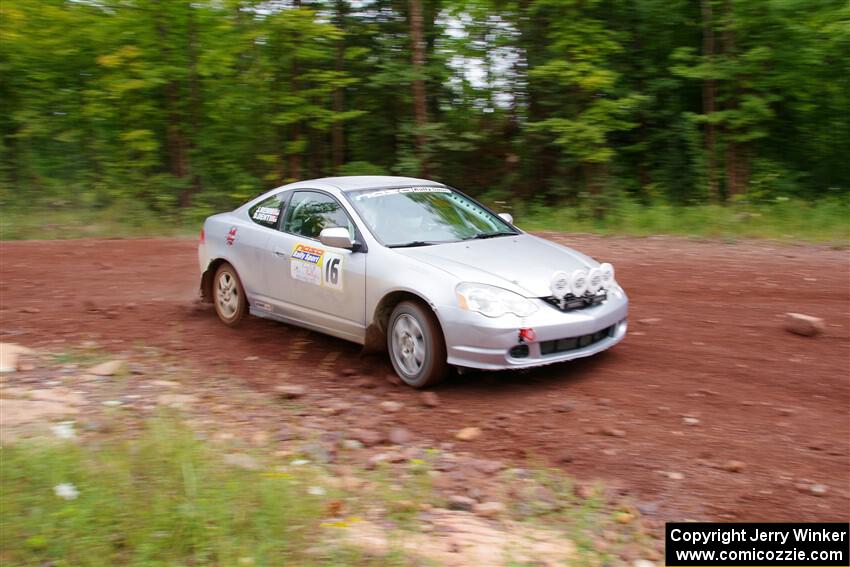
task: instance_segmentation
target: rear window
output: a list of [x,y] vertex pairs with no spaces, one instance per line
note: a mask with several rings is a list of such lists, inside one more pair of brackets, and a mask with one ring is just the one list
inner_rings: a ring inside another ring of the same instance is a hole
[[273,229],[277,227],[284,195],[280,193],[260,202],[249,209],[249,215],[254,223]]

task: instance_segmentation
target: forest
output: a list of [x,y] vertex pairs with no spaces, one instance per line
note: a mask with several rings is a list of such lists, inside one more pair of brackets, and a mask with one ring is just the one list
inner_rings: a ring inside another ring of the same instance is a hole
[[265,190],[290,181],[331,175],[392,174],[426,177],[446,182],[488,202],[537,208],[565,207],[599,220],[621,207],[733,206],[737,203],[826,203],[845,212],[850,185],[850,3],[842,0],[6,0],[0,3],[0,100],[0,202],[6,210],[103,209],[120,205],[137,214],[170,215],[180,210],[194,218],[229,208]]

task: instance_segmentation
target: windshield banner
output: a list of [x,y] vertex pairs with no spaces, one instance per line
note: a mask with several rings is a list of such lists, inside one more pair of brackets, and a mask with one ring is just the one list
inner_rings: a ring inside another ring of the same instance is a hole
[[442,187],[409,187],[405,188],[399,188],[379,190],[374,191],[358,195],[355,199],[359,200],[398,194],[413,193],[452,193],[449,189]]

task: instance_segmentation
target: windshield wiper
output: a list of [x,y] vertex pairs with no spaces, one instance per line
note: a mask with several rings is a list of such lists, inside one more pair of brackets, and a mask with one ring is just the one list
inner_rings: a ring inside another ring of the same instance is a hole
[[405,243],[393,244],[386,246],[389,248],[404,248],[415,247],[428,246],[432,245],[437,244],[437,242],[419,241],[411,241]]
[[474,235],[466,239],[484,239],[510,235],[516,235],[516,232],[500,231],[490,232],[481,233]]

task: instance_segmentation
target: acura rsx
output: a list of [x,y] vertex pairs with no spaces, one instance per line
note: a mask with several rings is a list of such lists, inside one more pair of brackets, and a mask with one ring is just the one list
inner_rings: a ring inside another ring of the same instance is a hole
[[450,368],[494,370],[527,368],[588,356],[609,348],[623,339],[627,329],[628,298],[615,279],[614,268],[574,250],[518,230],[509,214],[496,214],[477,201],[444,184],[422,179],[381,176],[354,176],[302,181],[273,189],[230,212],[213,215],[205,220],[198,249],[202,298],[213,303],[221,322],[233,327],[248,314],[273,319],[387,351],[397,375],[412,387],[424,387],[442,379]]

